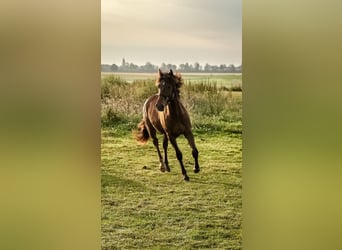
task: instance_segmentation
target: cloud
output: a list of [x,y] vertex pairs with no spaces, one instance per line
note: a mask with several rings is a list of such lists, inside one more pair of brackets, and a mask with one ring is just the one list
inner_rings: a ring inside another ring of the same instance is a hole
[[[135,0],[102,0],[102,25],[101,29],[102,49],[102,58],[106,58],[111,54],[113,58],[121,53],[114,48],[120,48],[121,52],[130,50],[133,48],[139,48],[142,50],[136,52],[148,55],[152,49],[159,50],[163,50],[167,49],[171,50],[194,51],[204,58],[210,53],[217,54],[218,59],[220,52],[227,55],[236,58],[241,61],[241,0],[214,0],[210,1],[204,0],[184,0],[165,1],[147,0],[143,1]],[[178,55],[185,58],[187,55]]]

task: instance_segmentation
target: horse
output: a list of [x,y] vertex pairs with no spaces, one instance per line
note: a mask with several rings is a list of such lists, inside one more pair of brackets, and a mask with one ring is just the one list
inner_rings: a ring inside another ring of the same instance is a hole
[[[188,142],[192,150],[192,155],[195,161],[194,172],[197,173],[200,171],[198,160],[199,153],[197,149],[191,128],[191,124],[188,112],[180,101],[180,89],[183,84],[183,80],[180,73],[173,74],[172,68],[169,72],[163,72],[159,69],[157,74],[156,85],[159,89],[158,93],[149,97],[145,102],[143,108],[143,119],[138,125],[138,129],[136,132],[136,140],[142,144],[144,144],[151,138],[158,154],[161,172],[170,171],[167,152],[168,144],[169,140],[175,150],[177,158],[180,164],[183,177],[186,182],[190,180],[183,163],[182,158],[182,153],[177,145],[176,138],[181,135],[184,135]],[[164,161],[160,150],[157,136],[157,132],[163,134]]]

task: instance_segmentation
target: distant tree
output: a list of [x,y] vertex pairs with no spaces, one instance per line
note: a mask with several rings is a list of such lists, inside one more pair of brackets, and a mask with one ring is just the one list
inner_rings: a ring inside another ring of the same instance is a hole
[[219,72],[219,66],[215,65],[211,65],[211,71],[214,72]]
[[219,67],[219,71],[222,72],[226,71],[227,69],[227,68],[226,64],[221,64]]
[[161,70],[166,71],[167,69],[167,67],[165,63],[163,62],[160,67]]
[[118,71],[119,67],[115,64],[112,64],[110,67],[110,71],[114,72]]
[[229,72],[235,72],[235,66],[232,64],[231,64],[228,66]]
[[175,71],[177,70],[177,66],[173,64],[167,64],[166,66],[167,70],[173,69],[171,70]]
[[190,72],[190,66],[188,62],[186,62],[184,67],[184,71],[188,72],[189,70]]
[[138,65],[131,63],[130,63],[128,67],[129,71],[132,72],[133,71],[134,72],[138,71],[139,67]]
[[150,62],[146,62],[145,64],[140,66],[133,63],[128,62],[123,58],[120,66],[113,64],[101,64],[101,72],[115,72],[119,71],[124,72],[156,72],[160,67],[163,71],[167,71],[171,69],[174,71],[178,70],[184,72],[205,72],[209,73],[220,72],[235,73],[233,72],[242,73],[242,64],[239,66],[234,66],[234,64],[229,64],[228,66],[225,64],[215,65],[211,65],[207,62],[203,67],[197,62],[193,63],[195,64],[190,64],[187,62],[179,64],[178,66],[170,63],[166,64],[167,63],[162,62],[160,66],[154,65]]
[[197,62],[195,62],[194,65],[194,71],[198,72],[199,70],[200,72],[200,64]]
[[145,65],[142,66],[142,70],[146,72],[152,72],[157,71],[155,70],[159,67],[153,65],[152,63],[148,62],[146,62]]
[[110,72],[111,70],[111,66],[107,64],[101,64],[101,72]]
[[236,72],[242,73],[242,64],[239,66],[238,66],[235,68]]
[[207,62],[204,67],[204,71],[206,72],[210,72],[211,71],[211,67]]

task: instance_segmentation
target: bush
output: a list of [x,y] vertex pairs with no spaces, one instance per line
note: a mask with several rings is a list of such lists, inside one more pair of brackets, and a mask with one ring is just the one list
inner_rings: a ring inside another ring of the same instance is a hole
[[144,100],[146,99],[157,92],[157,88],[155,85],[155,81],[153,80],[134,80],[132,84],[132,91],[131,91],[135,96],[137,98],[140,100]]
[[[242,131],[242,103],[241,94],[237,96],[232,93],[232,89],[227,89],[217,86],[217,81],[200,81],[186,82],[181,90],[181,100],[184,105],[193,119],[194,128],[200,131],[225,131],[236,132]],[[112,76],[108,76],[103,79],[101,88],[102,108],[102,113],[101,118],[102,126],[119,126],[129,130],[135,127],[138,122],[142,117],[142,110],[145,100],[150,96],[157,93],[157,88],[154,80],[135,80],[130,84],[118,77]]]
[[120,94],[120,92],[128,86],[128,83],[119,77],[117,76],[108,76],[104,78],[103,78],[101,82],[101,99],[108,98],[117,98]]

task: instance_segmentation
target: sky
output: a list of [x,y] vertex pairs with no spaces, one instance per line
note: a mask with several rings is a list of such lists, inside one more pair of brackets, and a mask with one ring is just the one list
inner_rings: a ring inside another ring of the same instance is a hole
[[123,58],[128,62],[132,62],[139,65],[143,65],[148,62],[159,66],[162,62],[179,65],[186,62],[190,63],[199,62],[202,66],[206,63],[214,65],[227,64],[242,65],[242,19],[241,0],[125,0],[101,0],[101,64],[121,64]]

